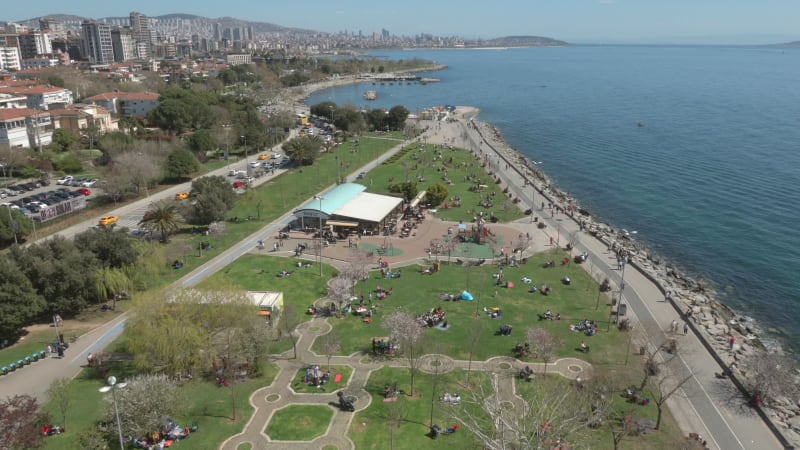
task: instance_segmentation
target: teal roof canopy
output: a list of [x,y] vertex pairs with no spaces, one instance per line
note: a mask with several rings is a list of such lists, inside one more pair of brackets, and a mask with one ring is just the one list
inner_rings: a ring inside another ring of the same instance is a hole
[[[332,215],[335,211],[339,209],[358,195],[367,189],[365,186],[355,183],[343,183],[332,188],[322,194],[321,212],[328,216]],[[320,211],[320,200],[314,197],[296,210],[295,214],[305,210]]]

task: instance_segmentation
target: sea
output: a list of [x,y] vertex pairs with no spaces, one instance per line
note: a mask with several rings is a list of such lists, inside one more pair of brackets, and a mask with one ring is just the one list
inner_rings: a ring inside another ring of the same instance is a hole
[[[403,105],[413,113],[438,105],[471,105],[482,110],[478,118],[497,127],[508,144],[540,165],[553,183],[601,220],[631,232],[655,254],[716,291],[720,300],[741,314],[750,317],[770,336],[796,352],[800,347],[800,145],[800,48],[733,46],[586,46],[504,49],[375,51],[374,56],[395,60],[421,58],[448,66],[446,70],[418,74],[441,80],[430,84],[356,84],[317,92],[307,100],[308,105],[326,101],[371,108]],[[378,100],[367,102],[362,98],[365,90],[377,90]]]

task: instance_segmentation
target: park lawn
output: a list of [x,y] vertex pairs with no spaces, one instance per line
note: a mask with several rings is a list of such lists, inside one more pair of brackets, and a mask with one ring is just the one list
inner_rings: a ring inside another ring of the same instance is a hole
[[[293,323],[299,323],[311,319],[307,312],[308,306],[312,304],[318,299],[327,295],[327,282],[338,272],[331,266],[323,264],[323,276],[319,277],[319,267],[315,261],[311,268],[298,268],[296,264],[298,260],[294,258],[275,257],[265,253],[244,255],[232,263],[224,270],[216,273],[199,284],[198,288],[212,289],[219,286],[232,286],[251,291],[278,291],[284,293],[285,306],[291,306],[294,310]],[[277,273],[282,270],[295,271],[292,275],[282,278],[277,278]]]
[[[254,391],[272,383],[279,369],[275,364],[265,364],[259,377],[251,378],[239,383],[232,383],[230,388],[221,388],[212,380],[197,379],[183,384],[181,388],[188,402],[186,414],[175,418],[178,424],[188,426],[195,422],[199,425],[198,433],[189,437],[188,444],[178,448],[209,450],[216,449],[225,439],[241,431],[254,410],[248,400]],[[67,418],[67,428],[70,432],[46,438],[44,448],[50,450],[68,450],[79,448],[78,437],[83,431],[91,429],[98,421],[104,420],[105,401],[104,395],[97,390],[106,383],[95,369],[83,369],[80,373],[70,384],[71,401]],[[137,374],[131,363],[110,363],[108,373],[122,379]],[[51,414],[53,423],[63,424],[56,405],[49,403],[44,405],[43,410]],[[232,411],[231,388],[236,398],[236,421],[230,421]],[[119,340],[113,343],[111,350],[122,348],[123,342]]]
[[[313,165],[295,167],[255,189],[249,189],[243,194],[239,196],[233,209],[228,213],[228,217],[253,218],[236,223],[229,221],[225,223],[225,231],[219,235],[213,234],[206,236],[202,233],[192,233],[194,227],[188,226],[179,233],[170,237],[170,242],[166,245],[153,241],[153,254],[164,263],[159,265],[159,271],[149,287],[160,287],[170,284],[264,227],[297,205],[307,201],[322,190],[336,183],[338,175],[344,176],[384,153],[397,144],[397,142],[384,139],[371,139],[367,137],[361,139],[357,146],[349,141],[336,148],[335,152],[322,153]],[[182,269],[173,269],[172,262],[177,259],[184,261]],[[211,243],[211,249],[200,252],[199,248],[201,242]],[[255,240],[251,245],[256,246]]]
[[[378,193],[387,192],[390,185],[410,181],[418,181],[417,186],[419,191],[425,190],[435,183],[444,184],[448,190],[448,197],[445,201],[446,205],[431,205],[438,210],[436,214],[441,220],[472,222],[474,216],[481,212],[487,217],[493,215],[501,222],[510,222],[525,216],[522,212],[485,171],[472,153],[463,149],[444,149],[440,146],[434,150],[434,146],[429,144],[412,144],[388,159],[366,175],[368,191]],[[455,207],[451,206],[455,197],[461,198],[461,206]],[[491,202],[491,206],[480,206],[482,200]],[[479,193],[475,188],[480,185],[487,186]],[[447,177],[442,170],[445,166],[447,170]],[[437,157],[440,151],[443,157]],[[445,179],[450,179],[450,185]]]
[[[372,272],[370,279],[357,285],[355,294],[365,296],[378,285],[394,292],[383,301],[372,300],[375,311],[372,324],[364,324],[358,316],[346,316],[342,319],[328,319],[341,338],[341,353],[347,355],[362,351],[371,351],[371,338],[388,336],[388,331],[381,327],[381,317],[398,309],[420,314],[440,305],[446,313],[449,329],[430,328],[425,331],[428,338],[444,347],[443,352],[456,359],[469,360],[471,342],[476,342],[472,359],[483,360],[496,356],[513,356],[512,349],[517,342],[524,342],[526,327],[542,327],[549,331],[563,343],[557,351],[558,357],[578,357],[592,362],[622,362],[625,358],[627,335],[622,334],[613,326],[608,333],[608,311],[607,300],[601,297],[598,311],[596,310],[598,286],[580,266],[573,264],[546,269],[542,268],[543,263],[553,259],[560,260],[564,252],[556,251],[531,256],[528,263],[517,268],[503,267],[505,279],[515,283],[515,287],[510,289],[494,287],[492,275],[499,270],[496,266],[487,265],[467,268],[454,264],[442,264],[440,272],[433,275],[420,275],[415,266],[401,267],[401,278],[381,279],[377,272]],[[568,325],[580,322],[585,318],[597,321],[600,329],[598,334],[590,337],[570,330]],[[548,284],[553,290],[549,296],[528,292],[528,286],[518,281],[524,276],[532,278],[537,285]],[[441,293],[459,294],[464,290],[470,291],[476,300],[451,302],[439,300]],[[561,321],[538,320],[537,313],[543,313],[548,309],[561,315]],[[484,308],[500,307],[503,313],[500,320],[490,319]],[[511,336],[496,336],[501,324],[509,324],[514,327]],[[587,355],[579,351],[581,341],[585,341],[591,349]],[[565,286],[558,281],[566,274],[572,279],[571,285]],[[321,355],[321,339],[314,343],[313,350]]]
[[[338,390],[347,386],[353,373],[352,367],[345,365],[330,365],[331,377],[330,381],[318,387],[308,383],[304,382],[305,374],[306,370],[303,366],[297,373],[292,383],[292,389],[297,393],[313,394],[322,393],[328,393]],[[335,384],[334,379],[337,374],[341,374],[341,381]],[[320,369],[327,372],[329,366],[321,364]]]
[[266,427],[265,432],[272,440],[287,441],[310,441],[324,434],[333,416],[334,410],[328,405],[290,405],[275,412]]
[[[433,389],[435,375],[418,372],[414,383],[414,397],[410,396],[410,375],[407,369],[384,367],[371,373],[365,389],[372,395],[372,403],[363,411],[359,411],[351,424],[348,435],[353,441],[357,449],[380,449],[399,448],[403,449],[422,448],[430,449],[443,448],[478,448],[469,433],[459,431],[450,435],[441,435],[437,440],[432,440],[427,436],[431,422],[432,393],[435,398],[433,405],[433,421],[443,429],[453,424],[448,412],[448,407],[439,401],[439,397],[445,392],[457,393],[465,391],[460,384],[460,374],[456,372],[447,373],[438,375],[435,393]],[[394,402],[383,402],[383,391],[386,384],[395,385],[406,393],[398,395],[398,400]],[[394,431],[394,448],[389,425],[391,417],[402,417],[400,424]]]

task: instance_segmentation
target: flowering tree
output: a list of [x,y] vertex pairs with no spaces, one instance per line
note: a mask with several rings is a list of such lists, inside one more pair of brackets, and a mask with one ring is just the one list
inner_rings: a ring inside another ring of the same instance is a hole
[[[155,375],[138,375],[127,381],[127,385],[123,388],[114,387],[118,407],[120,423],[124,435],[145,436],[159,430],[165,417],[177,417],[185,411],[183,397],[180,393],[177,383],[167,376],[162,374]],[[109,422],[114,422],[115,416],[112,394],[109,392],[106,397],[108,407],[106,412]]]
[[537,356],[545,362],[545,369],[544,373],[546,374],[547,370],[547,365],[554,356],[561,343],[546,330],[540,327],[531,327],[526,330],[526,342],[530,344]]
[[412,313],[401,311],[396,311],[386,315],[381,326],[390,332],[391,341],[398,345],[403,354],[408,361],[411,379],[410,389],[409,394],[413,396],[414,377],[418,367],[421,342],[424,335],[424,329],[422,325]]

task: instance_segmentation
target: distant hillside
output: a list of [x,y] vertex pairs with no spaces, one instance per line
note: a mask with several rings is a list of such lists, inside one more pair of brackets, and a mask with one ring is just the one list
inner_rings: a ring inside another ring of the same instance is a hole
[[546,37],[534,36],[508,36],[482,41],[481,44],[485,46],[496,47],[528,47],[551,46],[566,46],[571,44],[566,42]]
[[773,45],[775,46],[780,47],[800,47],[800,41],[794,41],[790,42],[778,44]]

